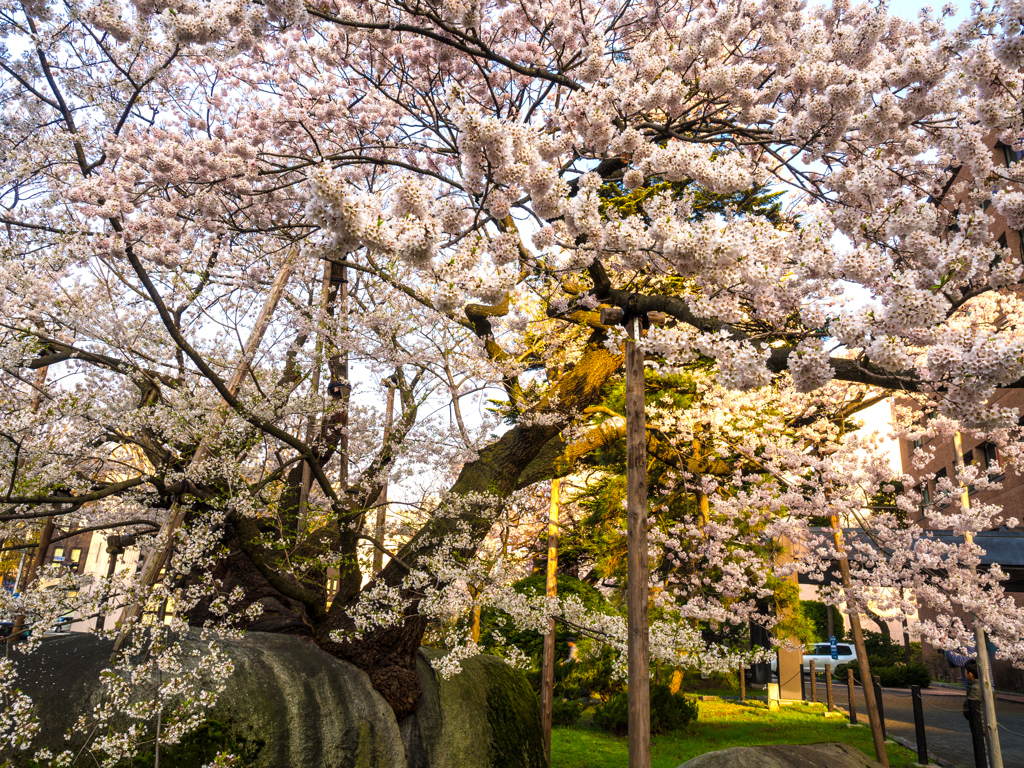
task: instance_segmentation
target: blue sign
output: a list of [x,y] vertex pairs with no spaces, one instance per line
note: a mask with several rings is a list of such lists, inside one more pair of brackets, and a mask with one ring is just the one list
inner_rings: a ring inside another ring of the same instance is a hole
[[836,637],[832,636],[830,640],[831,658],[834,660],[838,660],[838,653]]

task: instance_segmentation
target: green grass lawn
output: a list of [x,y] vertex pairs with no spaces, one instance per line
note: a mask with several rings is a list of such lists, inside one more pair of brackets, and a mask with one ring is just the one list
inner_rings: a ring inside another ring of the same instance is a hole
[[[652,738],[652,768],[675,768],[687,760],[700,754],[730,747],[785,743],[796,744],[827,742],[844,742],[857,747],[874,758],[870,732],[867,727],[848,728],[846,718],[825,718],[823,705],[799,704],[785,707],[778,713],[770,713],[762,702],[739,703],[712,699],[699,702],[701,716],[684,730]],[[628,763],[626,738],[617,738],[594,727],[588,712],[575,727],[553,729],[551,768],[624,768]],[[899,745],[891,744],[887,746],[891,768],[906,768],[916,761],[916,754]]]

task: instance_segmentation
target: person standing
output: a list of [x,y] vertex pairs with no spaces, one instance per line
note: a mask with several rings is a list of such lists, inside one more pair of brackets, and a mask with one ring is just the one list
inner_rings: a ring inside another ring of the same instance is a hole
[[987,748],[984,733],[982,694],[976,659],[969,659],[963,667],[966,678],[966,696],[963,707],[963,713],[969,724],[975,755],[975,763],[978,768],[982,768],[987,765]]

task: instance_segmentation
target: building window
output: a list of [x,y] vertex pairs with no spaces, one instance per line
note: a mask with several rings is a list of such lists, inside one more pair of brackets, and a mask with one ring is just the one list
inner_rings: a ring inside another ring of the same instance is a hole
[[70,561],[76,565],[79,564],[82,552],[82,548],[72,548],[70,556]]
[[924,506],[930,505],[932,500],[931,490],[928,482],[925,481],[920,484],[919,490],[921,497],[923,507]]
[[1004,152],[1004,160],[1007,167],[1024,159],[1024,151],[1013,149],[1011,145],[1001,144]]
[[978,447],[979,457],[984,460],[984,468],[987,470],[989,479],[994,480],[1003,474],[1001,459],[997,446],[991,443],[987,442]]
[[[938,497],[940,493],[939,488],[939,481],[947,477],[947,471],[945,466],[937,471],[935,476],[936,494]],[[943,508],[948,507],[952,502],[948,495],[943,494],[938,502],[938,507]]]
[[923,445],[923,438],[919,438],[913,441],[913,448],[916,449],[921,448]]
[[65,559],[63,546],[55,548],[53,558],[52,557],[53,562],[63,562]]

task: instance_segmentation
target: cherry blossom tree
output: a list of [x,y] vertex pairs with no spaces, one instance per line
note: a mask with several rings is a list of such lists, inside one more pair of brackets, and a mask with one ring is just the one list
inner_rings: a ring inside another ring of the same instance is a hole
[[[2,0],[0,199],[5,230],[0,285],[3,501],[0,523],[13,527],[53,517],[117,534],[137,534],[149,555],[140,579],[100,589],[109,609],[174,598],[180,622],[300,633],[362,668],[399,715],[412,711],[420,694],[413,661],[431,610],[439,610],[513,494],[566,469],[565,450],[603,427],[587,412],[621,364],[621,331],[600,325],[599,307],[665,312],[671,322],[645,337],[646,353],[667,372],[701,359],[713,364],[718,385],[753,404],[770,387],[795,415],[847,385],[899,390],[1010,445],[1017,414],[992,403],[999,389],[1024,385],[1024,342],[1019,331],[1021,266],[991,237],[988,201],[1014,228],[1024,225],[1021,164],[995,165],[990,142],[1021,147],[1021,7],[1007,0],[981,5],[954,31],[925,11],[916,24],[843,0],[821,7],[785,0],[531,2],[398,0],[246,3]],[[863,503],[837,479],[851,452],[813,454],[784,439],[758,459],[775,483],[720,494],[715,512],[736,521],[754,509],[790,507],[802,527],[821,506]],[[462,403],[487,386],[500,389],[511,421],[503,431],[462,418]],[[414,489],[383,541],[369,524],[389,480]],[[786,216],[744,209],[742,196],[766,185],[785,193]],[[396,414],[386,433],[380,411],[385,378],[397,391]],[[688,630],[665,628],[665,644],[697,648]],[[38,589],[4,611],[45,610]],[[728,200],[715,215],[698,215],[701,194]],[[609,186],[637,197],[632,206],[608,205]],[[379,574],[366,573],[370,547],[389,560]]]

